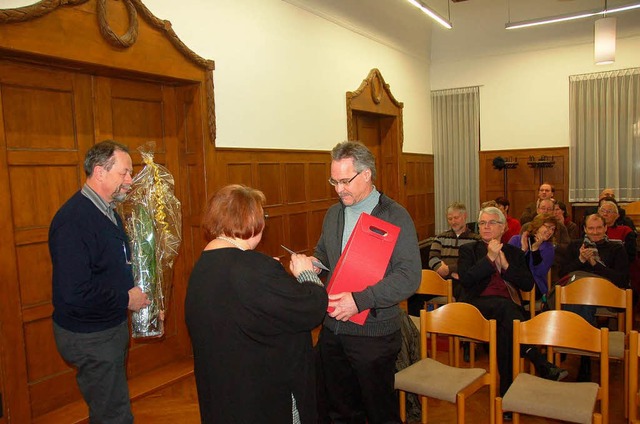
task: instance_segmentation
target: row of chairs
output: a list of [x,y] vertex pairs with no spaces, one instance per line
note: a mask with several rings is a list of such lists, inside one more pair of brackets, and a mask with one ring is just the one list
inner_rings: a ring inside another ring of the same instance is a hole
[[[465,399],[484,386],[489,386],[489,410],[491,423],[502,423],[502,410],[514,412],[514,423],[519,423],[519,414],[536,415],[573,422],[587,422],[608,423],[608,392],[609,358],[623,360],[625,365],[625,417],[629,416],[630,422],[640,423],[637,419],[637,363],[634,371],[628,347],[632,320],[631,290],[619,289],[607,280],[599,278],[584,278],[564,287],[557,286],[556,310],[544,312],[525,322],[514,322],[514,358],[520,358],[520,344],[532,344],[546,346],[548,359],[558,362],[560,352],[600,357],[600,383],[563,383],[545,380],[522,372],[524,360],[514,360],[514,383],[503,399],[496,398],[497,368],[495,341],[495,321],[485,319],[474,306],[463,303],[451,303],[451,281],[443,280],[434,271],[423,270],[423,280],[419,292],[443,296],[438,302],[445,305],[430,312],[422,310],[419,324],[421,339],[421,360],[396,374],[396,387],[400,392],[400,416],[406,422],[405,392],[420,394],[422,409],[422,423],[427,423],[427,396],[456,403],[458,423],[465,423]],[[622,332],[609,332],[608,328],[597,329],[575,314],[560,310],[562,304],[575,303],[624,309],[624,328]],[[475,368],[471,360],[471,368],[461,368],[458,351],[461,339],[489,343],[489,369]],[[436,334],[449,335],[449,367],[436,361],[437,350]],[[596,401],[600,402],[600,412],[594,412]],[[627,414],[632,400],[636,403]],[[429,338],[431,350],[426,349]]]

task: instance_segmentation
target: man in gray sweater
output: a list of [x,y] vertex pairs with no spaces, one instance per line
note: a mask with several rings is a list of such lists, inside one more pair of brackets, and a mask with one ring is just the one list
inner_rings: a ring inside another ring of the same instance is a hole
[[[335,309],[326,316],[318,343],[329,419],[335,423],[400,423],[394,388],[395,362],[401,343],[399,302],[413,294],[419,286],[421,277],[421,261],[415,228],[411,217],[403,207],[377,190],[373,184],[376,176],[375,159],[367,147],[358,142],[341,142],[332,149],[331,177],[328,182],[334,186],[341,202],[330,207],[325,216],[321,235],[315,250],[315,258],[329,266],[329,280],[361,213],[365,212],[400,227],[400,233],[383,278],[375,284],[359,292],[343,292],[329,296],[329,307]],[[371,310],[363,326],[349,321],[352,316],[365,309]]]

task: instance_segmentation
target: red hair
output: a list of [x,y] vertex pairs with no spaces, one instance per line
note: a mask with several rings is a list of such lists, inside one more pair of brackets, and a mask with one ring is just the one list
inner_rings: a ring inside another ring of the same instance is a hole
[[240,184],[232,184],[222,188],[209,198],[203,215],[202,226],[207,243],[219,236],[247,239],[262,232],[265,226],[265,220],[263,206],[266,199],[261,191]]

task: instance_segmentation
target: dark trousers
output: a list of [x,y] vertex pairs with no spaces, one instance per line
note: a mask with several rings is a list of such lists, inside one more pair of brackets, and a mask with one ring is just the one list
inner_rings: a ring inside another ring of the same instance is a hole
[[336,335],[325,327],[321,331],[318,344],[321,358],[322,371],[325,383],[326,400],[329,418],[333,424],[393,424],[400,423],[397,400],[394,387],[395,365],[401,342],[401,332],[397,331],[391,335],[375,337]]
[[85,401],[89,407],[90,424],[133,424],[133,416],[131,411],[126,374],[125,362],[129,338],[128,326],[126,319],[122,324],[107,330],[91,333],[75,333],[62,328],[54,323],[54,334],[58,351],[66,362],[77,368],[76,380]]
[[511,384],[513,379],[513,320],[525,321],[527,318],[524,314],[522,308],[509,299],[496,296],[488,296],[484,297],[476,297],[470,303],[477,307],[486,319],[496,319],[497,357],[498,369],[500,376],[500,395],[503,396]]

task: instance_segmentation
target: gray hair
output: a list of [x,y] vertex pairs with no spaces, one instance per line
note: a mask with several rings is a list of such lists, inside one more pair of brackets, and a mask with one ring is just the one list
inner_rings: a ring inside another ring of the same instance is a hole
[[619,210],[617,205],[615,202],[608,200],[602,200],[600,203],[599,208],[600,208],[604,205],[608,205],[613,206],[614,209],[616,214],[619,214]]
[[128,147],[113,140],[105,140],[92,146],[86,153],[84,163],[84,168],[86,176],[91,176],[95,167],[100,166],[104,168],[107,171],[111,170],[115,162],[115,158],[114,155],[115,151],[121,151],[127,153],[129,152]]
[[499,221],[502,225],[503,224],[507,221],[502,211],[498,208],[494,206],[489,206],[480,210],[478,217],[478,221],[480,221],[480,218],[482,214],[487,214],[496,215],[499,217]]
[[450,212],[456,211],[466,213],[467,211],[466,206],[464,203],[458,202],[452,202],[447,208],[447,213],[452,213]]
[[347,158],[352,158],[356,172],[361,172],[368,168],[371,172],[371,179],[375,180],[376,176],[375,157],[365,145],[359,141],[345,141],[337,144],[331,151],[331,156],[333,161],[338,161]]

